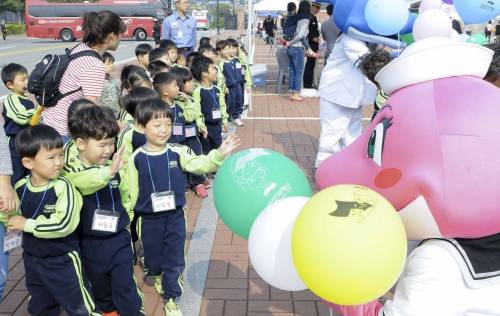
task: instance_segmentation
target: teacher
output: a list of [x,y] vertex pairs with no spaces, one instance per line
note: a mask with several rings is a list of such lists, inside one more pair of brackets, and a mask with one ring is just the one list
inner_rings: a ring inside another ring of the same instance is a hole
[[162,39],[172,40],[177,45],[178,53],[182,54],[187,57],[195,49],[197,33],[197,21],[191,16],[187,15],[187,10],[189,6],[188,0],[175,0],[176,8],[176,12],[165,19],[162,29]]

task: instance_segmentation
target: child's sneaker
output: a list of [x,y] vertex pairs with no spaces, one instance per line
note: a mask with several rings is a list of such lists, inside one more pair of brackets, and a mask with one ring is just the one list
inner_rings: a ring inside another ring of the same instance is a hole
[[201,198],[206,198],[208,195],[203,184],[200,184],[195,187],[195,189],[196,195]]
[[163,295],[164,293],[162,285],[162,275],[159,275],[154,277],[154,285],[155,289],[159,295]]
[[233,123],[238,127],[243,127],[244,125],[244,123],[240,120],[242,119],[238,118],[234,120]]
[[165,305],[164,304],[165,315],[168,316],[182,316],[182,313],[179,307],[176,302],[172,299],[169,299]]

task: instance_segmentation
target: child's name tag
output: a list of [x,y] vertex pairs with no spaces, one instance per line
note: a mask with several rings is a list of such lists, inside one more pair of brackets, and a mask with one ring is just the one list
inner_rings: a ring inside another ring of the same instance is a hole
[[172,191],[164,191],[166,192],[152,193],[151,196],[152,204],[153,208],[153,212],[161,212],[175,210],[176,208],[175,197],[175,193]]
[[186,137],[194,137],[196,134],[196,129],[195,125],[186,125],[185,127],[185,131]]
[[237,62],[236,65],[235,63],[236,69],[241,69],[242,67],[241,63]]
[[7,232],[5,236],[4,237],[4,243],[3,248],[4,252],[7,252],[16,248],[20,247],[22,244],[22,232],[20,231],[10,231],[12,232]]
[[217,110],[212,110],[212,119],[221,119],[222,115],[221,114],[221,110],[219,109],[215,109]]
[[173,128],[173,135],[178,136],[182,136],[183,134],[183,126],[182,124],[178,124],[174,123]]
[[95,231],[107,232],[116,233],[119,219],[119,214],[115,212],[101,209],[95,209],[92,225],[92,230]]

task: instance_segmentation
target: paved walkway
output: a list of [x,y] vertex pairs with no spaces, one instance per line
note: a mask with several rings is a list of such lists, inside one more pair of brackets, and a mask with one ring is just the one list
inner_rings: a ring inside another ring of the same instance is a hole
[[[290,293],[273,288],[260,279],[249,263],[246,241],[233,234],[218,218],[213,205],[212,195],[203,200],[199,199],[190,192],[187,196],[188,224],[188,237],[187,262],[185,274],[185,292],[180,302],[185,316],[205,315],[210,316],[257,316],[274,315],[281,316],[298,315],[309,316],[322,315],[329,316],[330,312],[319,298],[307,291]],[[286,94],[276,95],[274,83],[269,81],[268,86],[254,89],[252,100],[252,108],[245,120],[245,126],[236,131],[242,140],[241,150],[254,147],[269,148],[286,155],[298,163],[313,185],[313,169],[318,143],[319,129],[319,99],[308,99],[300,103],[289,101]],[[4,302],[0,304],[0,316],[13,315],[27,315],[28,294],[25,285],[23,264],[20,251],[16,251],[9,257],[10,266]],[[136,275],[140,287],[145,294],[145,309],[148,315],[163,315],[162,302],[152,286],[142,280],[143,275],[140,268],[136,266]],[[275,79],[276,63],[274,57],[268,58],[269,47],[257,42],[254,64],[264,63],[268,64],[269,74],[268,79]]]

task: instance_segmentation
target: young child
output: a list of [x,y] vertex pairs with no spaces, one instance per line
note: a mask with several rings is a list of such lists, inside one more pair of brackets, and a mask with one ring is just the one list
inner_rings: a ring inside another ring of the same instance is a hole
[[137,87],[141,87],[152,88],[152,83],[150,78],[146,71],[142,68],[136,65],[127,65],[122,71],[121,78],[122,86],[121,84],[122,97],[120,103],[121,109],[118,120],[121,125],[125,126],[133,122],[133,115],[129,113],[124,109],[123,100],[123,95],[128,93],[132,89]]
[[148,69],[150,74],[150,78],[152,79],[159,73],[164,72],[168,72],[170,69],[170,67],[162,61],[160,60],[156,60],[149,64]]
[[217,85],[222,94],[224,95],[224,99],[226,99],[226,95],[227,95],[229,91],[226,85],[226,79],[224,76],[223,69],[221,68],[222,64],[221,61],[222,61],[221,54],[222,47],[226,46],[225,45],[223,41],[219,41],[215,44],[217,45],[215,49],[214,48],[213,58],[210,59],[212,59],[217,70]]
[[163,62],[168,65],[172,65],[170,64],[172,63],[165,49],[159,48],[154,48],[149,54],[149,61],[150,63],[154,61],[159,60]]
[[[69,141],[64,144],[64,165],[76,162],[78,159],[78,152],[74,137],[72,137]],[[69,123],[75,113],[81,109],[89,108],[97,105],[91,101],[83,98],[73,101],[68,108],[68,121]]]
[[179,88],[177,84],[177,80],[174,74],[170,73],[161,73],[156,76],[154,80],[153,85],[156,91],[159,95],[161,100],[168,104],[171,112],[172,121],[172,130],[170,139],[167,141],[170,143],[175,143],[180,144],[185,141],[185,120],[183,110],[179,105],[173,101],[178,97],[179,93]]
[[11,177],[12,186],[27,174],[27,170],[22,166],[21,159],[15,148],[15,139],[16,135],[29,126],[32,117],[36,110],[34,103],[27,98],[27,94],[28,72],[26,68],[19,64],[11,63],[2,68],[1,73],[2,80],[6,87],[10,90],[9,94],[3,103],[4,103],[2,114],[4,121],[4,128],[9,144],[13,170],[13,174]]
[[64,166],[65,175],[81,193],[83,198],[83,204],[80,214],[80,228],[81,236],[80,243],[83,265],[88,276],[97,305],[104,315],[145,315],[142,302],[142,295],[134,279],[133,263],[134,259],[130,233],[128,229],[133,213],[127,211],[122,203],[122,195],[128,194],[128,188],[127,183],[123,181],[118,173],[125,163],[121,156],[123,148],[113,155],[115,148],[115,138],[119,131],[119,127],[110,109],[99,107],[91,107],[77,111],[69,121],[69,129],[78,150],[78,156],[77,160]]
[[237,54],[237,58],[238,58],[242,66],[242,73],[244,85],[243,93],[244,91],[244,97],[243,102],[244,108],[245,110],[249,103],[250,94],[253,83],[250,68],[250,66],[248,62],[247,54],[243,48],[244,47],[242,47],[238,45],[236,49]]
[[193,76],[198,82],[193,92],[193,98],[196,103],[200,105],[201,111],[203,114],[207,132],[206,134],[201,130],[203,134],[202,143],[203,152],[206,154],[212,150],[219,148],[222,142],[222,131],[227,132],[228,128],[228,115],[226,111],[226,106],[224,96],[220,91],[218,87],[214,85],[217,79],[217,71],[212,60],[204,56],[200,56],[195,59],[191,68]]
[[139,105],[136,112],[136,119],[147,138],[147,144],[139,149],[129,158],[126,169],[126,180],[130,187],[129,201],[125,203],[140,216],[139,223],[141,238],[144,248],[144,261],[147,274],[155,277],[155,289],[163,296],[165,303],[164,309],[167,316],[180,316],[182,313],[175,300],[182,295],[183,270],[185,266],[184,251],[186,235],[186,220],[184,210],[186,199],[185,195],[186,181],[185,171],[189,172],[203,174],[216,171],[227,155],[238,146],[239,140],[236,135],[232,135],[221,145],[219,150],[212,151],[206,156],[194,156],[188,147],[176,144],[167,144],[168,140],[172,131],[172,119],[168,104],[158,99],[152,99]]
[[63,309],[68,315],[101,315],[96,313],[93,297],[81,263],[79,242],[76,230],[79,223],[82,198],[71,182],[61,175],[64,160],[62,138],[54,128],[44,125],[37,125],[23,130],[16,138],[16,147],[25,168],[30,169],[30,175],[17,182],[15,189],[20,201],[20,215],[11,217],[7,226],[9,231],[23,231],[23,256],[27,288],[29,292],[28,311],[30,315],[59,315]]
[[194,52],[190,53],[186,60],[186,65],[184,66],[190,69],[193,62],[195,58],[199,56],[199,53],[197,52]]
[[229,118],[236,126],[240,127],[244,125],[240,118],[243,111],[242,88],[242,84],[241,65],[235,61],[234,51],[230,41],[226,40],[219,43],[221,55],[221,60],[219,64],[219,69],[221,69],[226,80],[226,87],[228,88],[228,92],[226,96],[226,101]]
[[[188,69],[181,67],[174,67],[170,72],[175,75],[180,92],[179,97],[175,99],[175,103],[179,105],[183,111],[185,122],[185,139],[182,144],[187,146],[197,155],[202,155],[202,148],[201,143],[198,137],[198,134],[206,135],[207,131],[204,122],[203,114],[201,112],[200,104],[194,101],[192,95],[194,88],[194,80],[191,73]],[[188,183],[193,191],[201,198],[204,198],[208,196],[206,190],[210,185],[207,179],[204,175],[196,175],[188,172]]]
[[182,54],[178,54],[178,56],[175,65],[178,67],[183,67],[188,68],[187,65],[187,61],[186,57]]
[[177,46],[173,41],[169,41],[165,46],[165,48],[164,48],[168,57],[171,62],[172,63],[168,65],[171,67],[177,66],[176,63],[176,62],[178,58],[178,51]]
[[388,97],[380,88],[379,84],[376,82],[375,78],[376,74],[392,60],[390,53],[384,50],[379,49],[365,55],[360,59],[360,63],[359,67],[364,75],[377,87],[377,95],[375,99],[374,106],[374,112],[372,118],[373,119],[377,113],[383,106]]
[[210,46],[211,44],[211,39],[208,37],[202,37],[201,39],[200,37],[199,45],[200,47],[206,45]]
[[144,43],[136,46],[135,50],[135,54],[139,64],[143,69],[147,70],[149,63],[149,53],[154,49],[151,45]]
[[239,56],[240,51],[238,42],[234,39],[230,38],[226,40],[226,41],[230,48],[230,56],[231,63],[235,66],[232,68],[227,68],[226,66],[226,71],[230,71],[235,70],[235,75],[236,85],[233,89],[229,89],[232,101],[235,105],[234,109],[236,114],[239,117],[234,119],[234,124],[241,128],[244,124],[241,120],[241,115],[243,111],[244,105],[244,94],[245,82],[244,75],[246,74],[246,70]]
[[107,107],[111,109],[116,119],[118,119],[120,110],[119,103],[120,89],[115,81],[111,78],[111,74],[113,70],[115,57],[112,54],[105,52],[102,57],[106,70],[106,75],[105,80],[103,86],[103,90],[100,101],[101,101],[101,105]]

